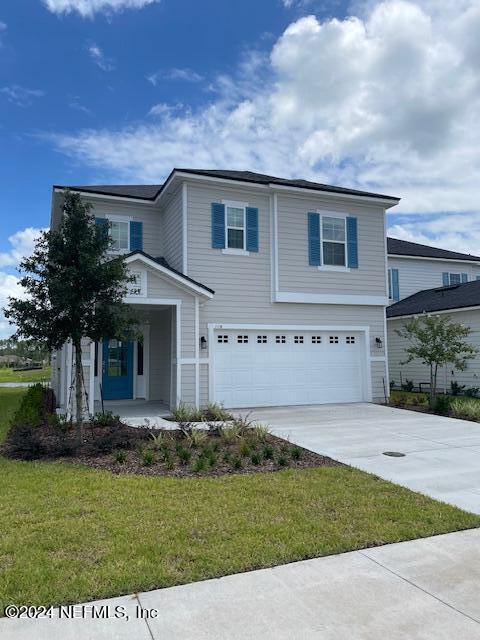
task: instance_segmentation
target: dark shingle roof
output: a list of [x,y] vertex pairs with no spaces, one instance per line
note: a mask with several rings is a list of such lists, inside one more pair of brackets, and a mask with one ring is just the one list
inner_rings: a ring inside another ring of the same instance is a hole
[[480,257],[476,256],[438,248],[389,237],[387,239],[387,246],[388,254],[393,255],[414,256],[432,258],[437,258],[450,260],[471,261],[480,261]]
[[159,184],[160,185],[71,185],[67,187],[66,185],[55,185],[55,187],[60,189],[69,188],[76,191],[105,195],[118,196],[128,198],[132,198],[150,200],[154,200],[161,189],[163,185]]
[[170,271],[180,276],[191,283],[208,291],[213,294],[216,292],[214,290],[182,273],[171,266],[164,257],[155,257],[143,251],[139,250],[135,250],[126,255],[125,258],[133,255],[138,254],[142,255],[156,262]]
[[388,318],[432,312],[476,306],[480,306],[480,280],[462,284],[420,291],[388,307],[386,311]]
[[[399,198],[369,192],[323,184],[300,179],[286,179],[248,171],[186,169],[174,168],[165,184],[175,171],[210,177],[227,179],[242,182],[266,185],[270,184],[295,187],[333,193],[391,200],[395,203]],[[148,200],[155,200],[163,188],[163,184],[155,185],[78,185],[68,187],[74,190],[90,193]],[[55,188],[64,189],[67,185],[56,185]]]
[[203,176],[222,178],[232,180],[266,185],[271,184],[285,186],[290,186],[307,189],[343,194],[386,199],[394,201],[400,200],[398,198],[375,193],[323,184],[300,179],[289,179],[279,178],[274,176],[247,171],[223,170],[207,169],[209,170],[193,169],[179,169],[175,170]]

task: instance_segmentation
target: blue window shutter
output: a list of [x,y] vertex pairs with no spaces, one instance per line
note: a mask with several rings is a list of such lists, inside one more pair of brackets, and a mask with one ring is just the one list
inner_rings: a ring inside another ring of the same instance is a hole
[[258,240],[258,208],[248,207],[246,209],[246,250],[253,252],[258,252],[259,243]]
[[448,272],[443,272],[442,274],[442,278],[443,286],[449,286],[450,283],[449,274]]
[[468,282],[468,274],[466,273],[462,273],[461,276],[461,282],[464,283]]
[[309,264],[312,266],[321,266],[320,239],[320,217],[318,213],[310,212],[308,214],[308,238],[309,260]]
[[130,221],[130,251],[143,251],[143,223],[139,221]]
[[95,218],[95,224],[102,228],[102,230],[106,235],[108,232],[108,219],[106,218]]
[[391,271],[392,283],[392,299],[397,302],[400,298],[399,291],[399,274],[398,269],[392,269]]
[[211,203],[211,226],[212,244],[212,248],[222,249],[225,248],[225,205],[218,203]]
[[357,225],[357,218],[353,217],[347,217],[346,221],[347,241],[347,266],[350,268],[358,268],[358,248]]

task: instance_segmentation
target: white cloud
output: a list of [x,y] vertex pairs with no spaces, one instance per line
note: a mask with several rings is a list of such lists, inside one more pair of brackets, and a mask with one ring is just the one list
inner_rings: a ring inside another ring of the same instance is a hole
[[162,79],[167,80],[182,80],[188,82],[199,82],[204,78],[201,75],[189,68],[174,68],[164,71],[158,71],[147,76],[146,78],[152,85],[156,86]]
[[33,98],[43,97],[46,93],[44,91],[37,89],[30,89],[16,85],[11,85],[0,88],[0,93],[7,97],[8,101],[22,107],[31,106]]
[[0,46],[2,46],[2,39],[4,34],[7,29],[7,24],[3,22],[0,21]]
[[17,266],[23,258],[31,255],[34,249],[35,243],[37,241],[44,229],[29,227],[15,233],[8,238],[11,248],[8,252],[0,252],[0,267]]
[[477,0],[435,2],[431,0],[386,0],[372,4],[358,12],[359,17],[322,20],[310,15],[293,22],[276,42],[267,61],[258,53],[241,64],[235,77],[223,76],[215,80],[210,102],[193,111],[160,109],[155,124],[138,124],[118,129],[92,129],[54,137],[58,148],[88,164],[110,172],[114,179],[160,181],[174,165],[251,169],[286,176],[296,176],[402,196],[401,212],[476,211],[480,200],[480,79],[479,54],[480,6]]
[[19,283],[19,278],[13,275],[0,271],[0,339],[11,336],[15,331],[15,327],[10,324],[3,314],[3,309],[8,303],[8,299],[10,296],[20,298],[24,296],[24,292]]
[[83,17],[93,17],[94,13],[102,12],[109,13],[122,11],[126,9],[140,9],[159,0],[43,0],[46,7],[52,12],[58,14],[68,14],[73,12],[77,12]]
[[69,99],[68,106],[72,109],[78,111],[79,111],[87,115],[91,116],[94,114],[93,113],[89,108],[85,106],[80,102],[80,98],[77,96],[70,96]]
[[90,56],[95,63],[101,70],[106,71],[111,71],[115,68],[113,60],[109,58],[105,57],[103,50],[95,43],[88,44],[87,50]]

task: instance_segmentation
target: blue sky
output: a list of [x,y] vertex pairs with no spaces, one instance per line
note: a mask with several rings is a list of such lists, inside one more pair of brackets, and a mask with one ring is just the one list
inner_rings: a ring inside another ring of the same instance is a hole
[[[48,225],[52,184],[123,182],[161,182],[173,165],[249,169],[379,191],[403,197],[401,207],[388,219],[391,232],[399,237],[479,253],[480,133],[478,110],[480,103],[480,7],[472,0],[371,0],[353,2],[301,0],[47,0],[4,0],[0,9],[0,124],[2,180],[0,190],[0,305],[16,288],[16,265],[22,254],[29,252],[38,229]],[[9,331],[0,316],[0,336]]]

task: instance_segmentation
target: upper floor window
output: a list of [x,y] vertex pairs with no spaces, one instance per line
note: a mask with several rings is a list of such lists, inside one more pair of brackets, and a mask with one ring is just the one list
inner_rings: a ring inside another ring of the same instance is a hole
[[460,273],[450,273],[449,276],[449,284],[451,285],[460,284],[461,282],[461,277]]
[[442,282],[443,286],[456,285],[468,282],[468,273],[454,273],[444,272],[442,275]]
[[400,297],[399,286],[399,273],[398,269],[394,268],[388,268],[388,294],[389,300],[394,301],[399,301]]
[[323,264],[329,266],[346,266],[346,241],[345,218],[339,218],[322,216],[322,242]]
[[226,206],[226,248],[239,249],[245,250],[245,208]]
[[129,221],[124,221],[110,220],[109,225],[109,234],[112,240],[111,249],[115,251],[129,251]]

